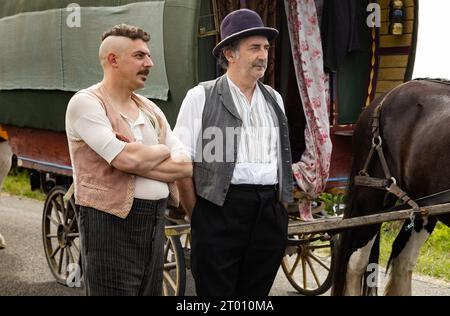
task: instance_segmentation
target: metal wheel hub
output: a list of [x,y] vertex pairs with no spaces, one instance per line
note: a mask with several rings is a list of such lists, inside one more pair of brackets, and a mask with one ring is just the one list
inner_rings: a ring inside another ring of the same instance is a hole
[[309,248],[308,250],[307,245],[302,245],[297,249],[299,250],[298,253],[301,257],[301,258],[306,260],[306,259],[309,255]]
[[65,248],[69,245],[70,245],[69,239],[67,235],[68,234],[67,229],[68,228],[63,225],[59,225],[57,229],[57,236],[59,245],[61,248]]

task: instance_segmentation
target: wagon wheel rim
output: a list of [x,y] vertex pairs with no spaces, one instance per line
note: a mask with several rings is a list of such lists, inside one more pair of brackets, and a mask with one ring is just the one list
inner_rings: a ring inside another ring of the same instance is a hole
[[180,296],[184,295],[185,290],[186,278],[186,270],[185,266],[184,259],[183,249],[181,245],[180,238],[177,236],[170,236],[166,239],[166,243],[164,249],[164,258],[163,281],[163,296]]
[[81,276],[81,269],[80,264],[81,260],[78,225],[77,212],[75,204],[72,198],[66,205],[62,199],[67,190],[63,187],[54,187],[48,194],[45,202],[43,214],[43,239],[46,258],[50,269],[57,282],[68,286],[70,282],[79,281],[74,279]]
[[[304,241],[294,246],[290,246],[291,250],[284,257],[282,263],[282,267],[285,274],[291,284],[300,294],[307,295],[317,295],[322,294],[330,288],[331,284],[332,248],[334,244],[327,235],[307,234],[309,235],[299,235],[291,236],[291,238]],[[295,252],[291,248],[295,246]],[[310,242],[307,240],[313,240]]]

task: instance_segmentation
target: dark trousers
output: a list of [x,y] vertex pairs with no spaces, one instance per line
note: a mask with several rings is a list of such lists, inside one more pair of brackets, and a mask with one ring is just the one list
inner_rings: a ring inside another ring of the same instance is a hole
[[165,224],[164,213],[166,207],[167,199],[156,201],[135,199],[130,213],[125,220],[89,207],[80,207],[80,236],[82,259],[82,266],[87,295],[92,296],[139,296],[162,295],[163,261],[164,243],[165,245],[164,228]]
[[191,251],[192,271],[195,281],[197,295],[202,296],[268,296],[284,254],[287,240],[287,228],[288,222],[287,211],[278,200],[278,193],[274,186],[238,185],[231,185],[223,207],[218,206],[202,198],[197,197],[197,203],[193,211],[191,226]]

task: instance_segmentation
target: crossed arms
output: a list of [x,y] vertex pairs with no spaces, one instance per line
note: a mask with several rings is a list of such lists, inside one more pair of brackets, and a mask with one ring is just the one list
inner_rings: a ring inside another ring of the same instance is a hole
[[69,103],[66,118],[66,129],[68,137],[73,140],[82,140],[111,165],[119,170],[146,178],[168,183],[192,176],[192,164],[184,150],[184,146],[174,135],[165,119],[161,123],[166,125],[166,133],[162,137],[164,144],[147,145],[139,142],[133,142],[122,135],[114,133],[104,110],[97,100],[86,94],[77,94]]
[[173,182],[180,179],[187,178],[192,176],[192,164],[189,158],[185,155],[181,153],[171,156],[171,154],[168,146],[161,144],[151,146],[147,146],[139,143],[127,143],[124,148],[111,163],[112,166],[122,171],[143,177],[164,182]]

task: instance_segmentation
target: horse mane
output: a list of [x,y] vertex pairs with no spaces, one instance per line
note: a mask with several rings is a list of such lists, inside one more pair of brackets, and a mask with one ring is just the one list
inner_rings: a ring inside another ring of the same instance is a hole
[[440,78],[433,78],[425,77],[423,78],[417,78],[413,80],[416,81],[425,81],[438,83],[448,85],[450,85],[450,79]]

